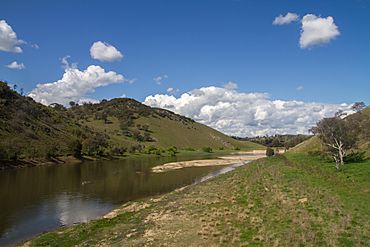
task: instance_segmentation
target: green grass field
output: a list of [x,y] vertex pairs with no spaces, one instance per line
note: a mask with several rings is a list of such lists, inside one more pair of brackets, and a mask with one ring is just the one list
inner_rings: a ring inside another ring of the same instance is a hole
[[311,156],[289,153],[283,156],[277,156],[256,161],[229,173],[201,184],[156,197],[126,204],[116,211],[117,216],[110,219],[101,219],[42,235],[31,242],[30,246],[69,246],[73,245],[86,246],[98,245],[119,246],[226,246],[370,246],[370,161],[348,164],[340,172],[336,171],[333,164]]

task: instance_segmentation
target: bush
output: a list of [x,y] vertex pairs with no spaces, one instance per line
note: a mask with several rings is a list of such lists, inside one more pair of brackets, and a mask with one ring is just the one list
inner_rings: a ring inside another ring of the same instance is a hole
[[176,146],[172,146],[168,148],[167,151],[170,156],[176,156],[177,151],[177,147]]
[[272,148],[268,147],[266,150],[266,156],[269,156],[267,157],[272,156],[273,156],[275,152],[274,151]]
[[147,154],[155,154],[159,155],[158,154],[160,155],[161,151],[157,148],[154,146],[150,146],[146,148],[144,152]]
[[72,140],[74,141],[70,142],[69,146],[71,153],[72,151],[73,156],[77,158],[81,158],[82,156],[82,143],[78,140]]
[[347,164],[347,162],[351,163],[351,162],[355,163],[357,162],[361,162],[365,160],[365,152],[353,151],[344,157],[344,160]]
[[212,151],[213,151],[211,147],[203,147],[202,150],[203,152],[212,153]]
[[111,153],[114,155],[119,155],[117,156],[122,155],[127,151],[127,148],[125,147],[120,147],[122,146],[119,147],[118,146],[114,147],[111,151]]

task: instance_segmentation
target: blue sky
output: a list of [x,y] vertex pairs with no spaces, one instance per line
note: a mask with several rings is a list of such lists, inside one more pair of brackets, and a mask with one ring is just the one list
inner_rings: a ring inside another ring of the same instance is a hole
[[[201,0],[191,1],[137,0],[131,1],[33,1],[1,0],[0,20],[4,20],[14,31],[19,39],[24,40],[28,44],[21,44],[22,53],[0,51],[0,78],[24,88],[25,92],[31,92],[38,83],[51,83],[61,79],[64,72],[61,59],[69,54],[69,63],[77,63],[78,69],[84,70],[91,65],[97,65],[108,71],[113,71],[124,76],[127,80],[136,79],[133,83],[114,83],[100,87],[83,97],[97,99],[118,97],[123,94],[143,102],[148,95],[167,94],[167,89],[172,87],[176,98],[186,92],[203,87],[213,86],[220,87],[231,80],[238,85],[237,91],[247,93],[270,93],[270,100],[298,100],[308,102],[337,103],[363,101],[370,105],[370,0],[338,1],[320,1],[304,0],[278,1],[274,0],[266,1],[230,0],[208,1]],[[310,13],[323,18],[332,16],[340,34],[326,43],[303,49],[299,43],[301,32],[301,18]],[[90,46],[97,41],[105,42],[113,46],[123,54],[123,59],[112,62],[99,61],[90,57]],[[274,18],[289,12],[296,13],[300,20],[284,25],[272,25]],[[25,68],[21,70],[11,69],[5,66],[14,61],[25,64]],[[152,78],[167,75],[159,86]],[[36,43],[40,48],[31,47]]]

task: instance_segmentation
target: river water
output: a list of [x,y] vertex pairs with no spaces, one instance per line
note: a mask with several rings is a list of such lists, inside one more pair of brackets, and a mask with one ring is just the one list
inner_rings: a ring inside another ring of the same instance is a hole
[[180,157],[150,157],[130,158],[122,160],[89,162],[85,162],[78,164],[70,164],[43,166],[4,171],[0,171],[0,246],[10,246],[41,233],[55,229],[61,226],[85,222],[103,215],[118,206],[128,201],[171,191],[182,186],[197,183],[234,169],[237,165],[226,167],[199,167],[187,168],[161,173],[151,173],[151,167],[170,162],[184,160],[213,158],[210,156]]

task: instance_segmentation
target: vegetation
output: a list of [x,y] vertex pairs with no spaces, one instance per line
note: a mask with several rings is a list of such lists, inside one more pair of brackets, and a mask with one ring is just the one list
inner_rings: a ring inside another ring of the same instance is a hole
[[321,120],[313,130],[313,132],[317,135],[291,149],[291,152],[296,153],[303,153],[322,156],[329,155],[332,159],[336,161],[336,167],[338,168],[345,162],[357,162],[366,159],[366,157],[370,157],[370,107],[364,108],[362,103],[358,103],[353,106],[357,112],[344,118],[340,112],[334,117]]
[[0,169],[4,168],[4,164],[32,160],[32,164],[38,160],[54,160],[58,157],[72,155],[78,158],[89,156],[113,157],[127,155],[134,153],[143,153],[161,155],[175,155],[181,149],[201,150],[204,146],[215,149],[233,150],[238,149],[246,150],[262,148],[263,146],[246,141],[238,141],[204,125],[197,123],[190,119],[166,110],[148,107],[132,99],[114,99],[109,101],[105,100],[98,104],[87,104],[79,105],[74,102],[70,102],[70,107],[66,108],[59,104],[52,104],[48,107],[35,102],[30,98],[21,95],[11,88],[4,82],[0,82],[0,162]]
[[266,150],[266,156],[268,156],[269,157],[274,155],[275,154],[274,149],[273,149],[270,147],[269,146]]
[[281,135],[277,134],[272,136],[265,135],[267,136],[248,137],[244,138],[236,137],[232,137],[238,140],[241,140],[248,141],[260,144],[269,147],[284,147],[282,148],[288,149],[294,147],[300,143],[310,138],[312,136],[299,134],[297,135]]
[[369,194],[370,182],[370,161],[349,164],[337,173],[331,163],[311,155],[288,153],[256,161],[231,172],[206,182],[151,199],[128,203],[117,210],[107,219],[101,219],[42,235],[31,242],[29,246],[72,246],[123,245],[132,246],[145,245],[158,246],[162,245],[175,246],[179,243],[186,246],[289,246],[293,244],[299,246],[370,246],[370,198]]
[[338,117],[334,117],[330,118],[325,118],[320,121],[312,130],[313,133],[318,136],[320,140],[324,143],[327,153],[331,155],[334,159],[336,163],[336,168],[339,169],[344,163],[344,159],[348,150],[349,150],[355,145],[358,132],[355,129],[351,121],[347,121]]

